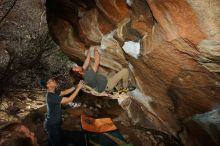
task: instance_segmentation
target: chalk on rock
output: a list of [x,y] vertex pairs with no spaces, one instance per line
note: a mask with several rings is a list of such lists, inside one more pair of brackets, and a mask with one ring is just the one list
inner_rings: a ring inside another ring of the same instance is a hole
[[125,42],[122,48],[123,48],[124,51],[131,56],[137,59],[138,59],[138,57],[140,54],[140,40],[139,42],[127,41],[129,42]]
[[133,2],[133,0],[126,0],[127,5],[131,7]]
[[114,35],[116,31],[117,30],[115,30],[111,31],[111,32],[107,34],[102,37],[100,49],[104,50],[109,47],[110,47],[116,43],[117,45],[117,41],[114,39]]

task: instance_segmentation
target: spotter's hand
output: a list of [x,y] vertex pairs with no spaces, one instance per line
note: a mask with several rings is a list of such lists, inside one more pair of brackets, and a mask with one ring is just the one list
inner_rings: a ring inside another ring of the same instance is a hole
[[79,85],[78,83],[77,88],[81,88],[80,89],[84,87],[85,86],[85,82],[82,80],[80,80]]

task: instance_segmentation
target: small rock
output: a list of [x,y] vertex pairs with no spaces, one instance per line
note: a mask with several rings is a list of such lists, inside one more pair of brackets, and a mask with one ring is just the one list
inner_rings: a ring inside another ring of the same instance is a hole
[[34,95],[31,95],[27,97],[30,98],[32,100],[36,100],[38,98]]
[[85,108],[88,106],[85,104],[81,105]]
[[23,100],[27,99],[28,98],[28,94],[27,93],[23,93],[18,96],[17,97],[18,99]]
[[96,108],[94,108],[94,112],[95,110],[96,112],[100,110]]
[[45,103],[39,102],[38,101],[37,105],[43,105]]
[[25,110],[23,109],[21,109],[20,112],[25,112]]
[[2,110],[7,110],[5,109],[9,108],[9,106],[7,102],[2,102],[0,108]]
[[9,109],[9,114],[14,115],[15,115],[21,110],[17,107],[13,106],[14,107],[9,107],[9,108],[8,111]]
[[31,106],[29,105],[25,108],[29,110],[31,109]]
[[101,108],[103,107],[99,104],[94,105],[99,108]]
[[150,135],[152,133],[149,131],[145,132]]

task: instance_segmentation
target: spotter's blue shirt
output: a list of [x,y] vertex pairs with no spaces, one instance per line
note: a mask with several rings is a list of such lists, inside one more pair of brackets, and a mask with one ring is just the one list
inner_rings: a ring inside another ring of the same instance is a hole
[[62,115],[61,104],[62,97],[60,96],[58,95],[60,95],[60,91],[58,92],[53,93],[51,92],[47,92],[46,95],[46,99],[47,111],[45,119],[46,124],[50,124],[49,125],[53,124],[57,124],[61,123],[61,118],[62,120],[61,115]]

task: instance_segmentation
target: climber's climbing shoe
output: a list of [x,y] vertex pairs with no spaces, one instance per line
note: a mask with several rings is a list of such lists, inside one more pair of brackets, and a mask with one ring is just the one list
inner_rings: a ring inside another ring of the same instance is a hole
[[136,87],[132,85],[128,85],[128,88],[119,90],[116,92],[121,93],[135,90],[136,88]]
[[132,85],[128,85],[128,91],[132,91],[136,89],[136,87]]

